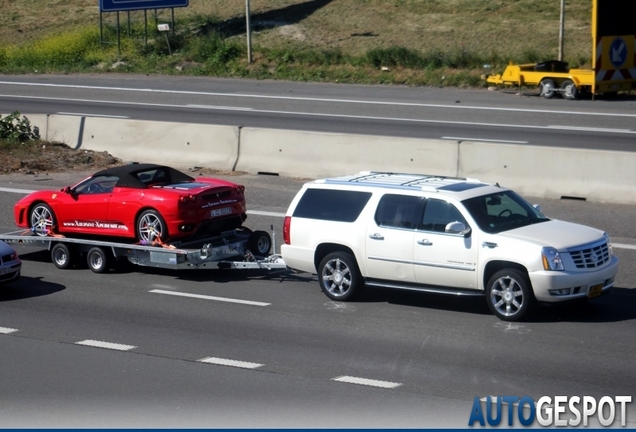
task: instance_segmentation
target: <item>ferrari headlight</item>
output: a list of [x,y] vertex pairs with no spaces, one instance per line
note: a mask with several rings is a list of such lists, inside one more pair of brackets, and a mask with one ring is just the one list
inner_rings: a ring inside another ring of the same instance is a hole
[[542,258],[543,266],[545,270],[555,270],[560,271],[564,270],[563,263],[559,253],[555,248],[551,247],[544,247],[541,252]]

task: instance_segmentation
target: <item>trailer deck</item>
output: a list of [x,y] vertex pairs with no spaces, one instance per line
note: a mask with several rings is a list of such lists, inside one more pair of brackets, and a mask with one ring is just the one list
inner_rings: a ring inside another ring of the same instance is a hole
[[272,237],[265,231],[252,231],[248,229],[237,229],[224,232],[216,236],[193,241],[171,244],[156,243],[152,244],[139,244],[108,240],[58,236],[39,236],[29,232],[12,232],[0,235],[0,240],[9,244],[42,247],[50,251],[53,264],[60,269],[71,268],[81,257],[85,255],[89,269],[97,273],[103,273],[113,266],[118,259],[125,259],[136,265],[169,269],[255,269],[282,270],[287,268],[280,255],[269,255],[272,244]]

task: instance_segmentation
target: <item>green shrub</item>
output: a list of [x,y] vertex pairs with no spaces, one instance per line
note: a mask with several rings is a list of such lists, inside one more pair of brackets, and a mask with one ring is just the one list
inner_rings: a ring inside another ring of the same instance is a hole
[[8,115],[3,118],[0,115],[0,139],[10,142],[22,142],[40,139],[39,131],[39,127],[33,127],[28,119],[24,116],[20,117],[20,113],[15,110],[12,114]]

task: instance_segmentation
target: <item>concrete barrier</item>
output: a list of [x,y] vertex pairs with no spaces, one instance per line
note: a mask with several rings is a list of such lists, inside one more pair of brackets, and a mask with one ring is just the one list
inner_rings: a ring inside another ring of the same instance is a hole
[[236,170],[252,173],[274,173],[282,176],[311,178],[347,174],[365,170],[424,173],[455,176],[457,171],[458,144],[452,141],[325,133],[255,128],[242,128],[240,134],[240,149]]
[[253,128],[192,124],[169,123],[120,119],[55,115],[25,115],[33,125],[39,127],[42,138],[96,151],[105,151],[126,161],[162,163],[179,167],[193,166],[258,173],[274,173],[282,176],[314,178],[346,174],[367,170],[421,173],[477,178],[483,181],[509,187],[524,195],[551,198],[574,197],[594,201],[633,204],[636,200],[636,169],[636,153],[462,141],[434,140]]
[[80,147],[97,151],[107,151],[114,156],[129,161],[167,164],[179,167],[199,166],[232,171],[238,157],[238,127],[195,124],[188,124],[87,117],[85,121]]
[[636,201],[636,169],[636,153],[612,151],[501,144],[478,142],[461,142],[459,149],[459,176],[477,178],[482,181],[499,184],[513,189],[523,195],[551,198],[574,197],[593,201],[632,204]]
[[48,116],[48,121],[46,134],[46,138],[48,141],[61,142],[66,144],[76,149],[80,143],[80,139],[84,123],[84,117],[79,116],[59,115],[54,114]]

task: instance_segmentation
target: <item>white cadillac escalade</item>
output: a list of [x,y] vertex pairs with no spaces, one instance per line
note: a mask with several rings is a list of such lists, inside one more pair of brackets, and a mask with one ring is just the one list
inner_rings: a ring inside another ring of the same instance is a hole
[[364,172],[356,175],[318,180],[306,183],[291,203],[284,220],[284,243],[281,248],[283,259],[291,269],[317,274],[322,290],[330,299],[346,301],[359,294],[365,285],[431,292],[470,295],[485,295],[490,310],[502,320],[515,321],[522,319],[535,302],[556,302],[597,297],[612,288],[618,269],[618,259],[613,254],[608,234],[595,228],[547,218],[539,210],[510,189],[469,179],[410,174]]

